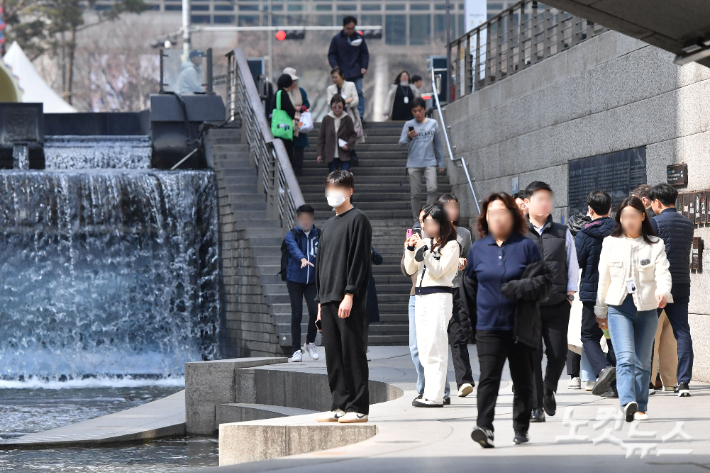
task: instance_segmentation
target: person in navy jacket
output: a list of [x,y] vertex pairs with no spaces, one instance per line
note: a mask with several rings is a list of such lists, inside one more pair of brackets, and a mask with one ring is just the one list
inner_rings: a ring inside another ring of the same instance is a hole
[[357,19],[352,16],[346,16],[343,20],[343,29],[332,38],[328,53],[328,59],[332,68],[338,66],[344,71],[344,79],[355,84],[357,90],[359,102],[358,109],[360,117],[364,118],[365,106],[362,81],[369,66],[369,53],[367,45],[363,36],[356,31]]
[[320,357],[314,342],[317,333],[316,322],[318,308],[315,299],[317,290],[315,283],[315,266],[318,249],[320,232],[314,225],[314,209],[309,205],[301,205],[296,212],[298,225],[286,234],[284,240],[289,256],[286,272],[286,281],[292,308],[291,328],[292,344],[294,352],[291,361],[298,362],[302,361],[301,342],[301,324],[303,312],[303,300],[305,296],[309,315],[308,330],[306,340],[306,349],[311,359],[316,360]]

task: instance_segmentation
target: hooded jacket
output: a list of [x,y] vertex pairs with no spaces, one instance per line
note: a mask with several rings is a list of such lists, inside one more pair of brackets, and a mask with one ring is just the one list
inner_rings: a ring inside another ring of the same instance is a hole
[[[307,237],[305,233],[300,227],[296,227],[287,233],[284,239],[290,256],[287,268],[286,277],[287,281],[305,284],[315,283],[315,267],[319,243],[320,232],[314,225]],[[315,266],[308,265],[304,268],[301,268],[301,259],[306,258]]]
[[178,90],[180,95],[194,94],[197,93],[204,93],[206,89],[202,86],[200,69],[189,60],[181,65],[181,71],[178,80]]
[[598,266],[604,238],[611,234],[616,224],[614,220],[609,217],[602,217],[586,224],[577,234],[575,238],[575,246],[577,253],[577,257],[581,272],[581,280],[579,292],[579,297],[582,302],[592,302],[596,301],[597,289],[599,278]]

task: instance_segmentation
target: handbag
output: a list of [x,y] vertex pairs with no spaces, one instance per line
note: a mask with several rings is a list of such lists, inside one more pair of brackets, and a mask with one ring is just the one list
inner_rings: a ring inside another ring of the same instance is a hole
[[299,133],[307,133],[313,130],[314,126],[312,116],[309,110],[301,113],[299,124]]
[[363,137],[364,136],[364,132],[361,121],[355,119],[354,114],[350,117],[353,119],[355,132],[356,132],[356,136],[358,139]]
[[293,120],[285,111],[281,109],[281,95],[283,91],[279,90],[276,94],[276,105],[273,110],[271,124],[271,130],[272,134],[275,138],[279,138],[293,141]]

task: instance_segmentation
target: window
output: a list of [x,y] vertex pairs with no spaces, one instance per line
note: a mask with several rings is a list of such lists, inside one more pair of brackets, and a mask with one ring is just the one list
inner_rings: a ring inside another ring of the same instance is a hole
[[405,10],[405,5],[403,4],[388,4],[384,7],[389,11],[401,11]]
[[435,4],[435,10],[446,10],[446,4]]
[[337,6],[337,10],[340,11],[356,11],[357,7],[356,5],[352,5],[338,4]]
[[[272,5],[272,11],[283,11],[283,5]],[[267,9],[268,11],[268,8]]]
[[446,15],[442,14],[435,14],[434,17],[434,40],[445,42],[446,38]]
[[463,14],[458,14],[455,19],[452,14],[452,16],[451,21],[452,19],[452,32],[453,34],[454,25],[458,23],[458,30],[457,28],[458,33],[454,36],[460,36],[464,34],[465,32],[465,15]]
[[191,22],[195,24],[207,24],[211,23],[210,16],[208,15],[192,15],[191,18]]
[[195,4],[197,5],[192,5],[191,8],[192,11],[209,11],[209,5],[205,5]]
[[232,11],[234,10],[234,6],[229,4],[215,4],[214,6],[214,10],[217,11]]
[[180,5],[172,5],[166,4],[165,7],[165,11],[180,11],[182,10],[182,6]]
[[242,11],[259,11],[259,6],[257,5],[239,5],[239,10]]
[[411,45],[417,45],[428,44],[430,43],[431,29],[431,17],[428,15],[410,15],[409,35],[410,39],[409,40]]
[[427,4],[410,4],[410,10],[413,11],[429,11],[430,6]]
[[291,5],[288,5],[288,11],[302,11],[303,9],[303,5],[299,4],[293,5],[289,4]]
[[315,5],[315,10],[318,11],[331,11],[332,9],[332,5],[330,4],[319,4]]
[[[216,15],[215,14],[213,23],[216,24],[233,24],[235,19],[235,15]],[[254,25],[258,25],[258,15],[255,22]]]
[[361,6],[361,10],[364,11],[377,11],[381,10],[381,5],[379,4],[362,4]]
[[386,15],[385,20],[385,40],[386,44],[397,45],[405,45],[407,37],[406,24],[406,15]]
[[334,25],[333,16],[331,15],[317,15],[316,18],[317,25],[322,26],[332,26]]
[[361,17],[361,21],[363,26],[382,26],[383,24],[382,19],[382,15],[376,14],[378,15],[374,15],[370,14],[371,15],[362,15]]
[[239,26],[258,26],[259,24],[259,16],[257,15],[239,15]]

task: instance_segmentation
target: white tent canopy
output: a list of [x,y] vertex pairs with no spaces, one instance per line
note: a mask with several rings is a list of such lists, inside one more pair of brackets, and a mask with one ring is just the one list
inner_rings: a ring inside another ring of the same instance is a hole
[[8,50],[3,59],[5,63],[10,69],[12,73],[16,78],[22,91],[22,102],[29,103],[36,103],[40,102],[44,104],[44,113],[67,113],[76,112],[78,111],[58,95],[42,78],[37,71],[32,63],[17,42],[14,42]]

